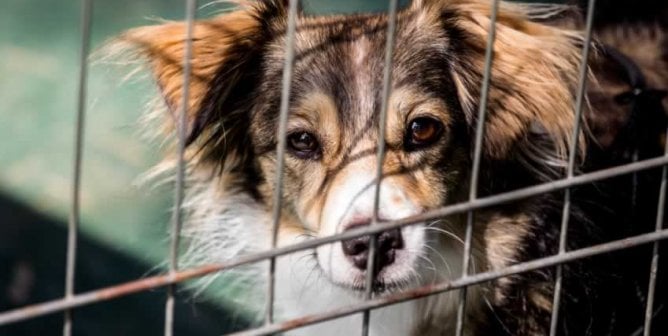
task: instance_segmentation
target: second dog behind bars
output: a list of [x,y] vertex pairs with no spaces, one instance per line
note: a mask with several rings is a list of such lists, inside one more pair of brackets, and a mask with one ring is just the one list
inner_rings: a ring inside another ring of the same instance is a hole
[[[667,83],[665,38],[658,26],[643,40],[661,52],[648,60],[626,57],[643,72],[652,72],[652,94],[623,96],[632,89],[624,63],[594,47],[592,59],[595,78],[591,78],[592,107],[584,102],[585,120],[575,137],[576,115],[574,111],[583,38],[581,32],[536,22],[560,14],[561,7],[501,3],[496,22],[496,36],[486,111],[477,197],[483,197],[564,178],[569,155],[574,155],[576,174],[661,154],[665,124],[663,93]],[[188,176],[185,235],[190,245],[183,262],[188,265],[226,262],[240,256],[267,250],[271,246],[273,197],[277,187],[277,150],[282,81],[286,55],[287,1],[242,1],[234,11],[194,23],[187,117],[186,159]],[[373,220],[388,15],[384,13],[319,17],[297,14],[281,201],[278,247],[368,226]],[[385,139],[385,153],[378,204],[378,224],[419,215],[469,199],[487,39],[490,34],[492,7],[487,0],[415,0],[397,14]],[[368,236],[329,244],[277,258],[275,311],[277,322],[364,302],[366,274],[372,271],[372,297],[381,297],[412,288],[455,280],[462,276],[467,212],[459,213],[379,233],[373,271],[367,269],[370,242]],[[564,264],[557,333],[572,335],[629,335],[642,326],[650,256],[644,248]],[[564,193],[556,191],[474,211],[469,274],[491,271],[558,253]],[[656,212],[657,172],[649,171],[572,189],[566,250],[576,249],[651,230]],[[548,335],[553,311],[555,268],[551,267],[495,279],[468,287],[463,318],[464,335]],[[171,139],[182,98],[186,24],[175,22],[129,30],[119,39],[147,61],[168,109],[153,114],[164,136]],[[454,335],[457,325],[458,289],[371,311],[370,335]],[[239,269],[233,278],[251,297],[231,297],[262,316],[267,270],[267,262]],[[357,335],[362,327],[361,313],[287,332],[306,335]],[[173,150],[157,170],[169,171],[174,167]]]

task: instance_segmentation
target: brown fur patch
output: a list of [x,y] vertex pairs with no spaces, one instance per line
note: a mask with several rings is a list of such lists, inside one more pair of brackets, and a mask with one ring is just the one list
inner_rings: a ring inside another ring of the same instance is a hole
[[[491,83],[488,106],[488,117],[485,140],[485,152],[496,158],[504,157],[515,143],[528,134],[533,124],[540,124],[555,141],[558,157],[565,159],[575,120],[573,111],[574,91],[580,54],[575,46],[579,45],[579,34],[574,31],[561,30],[530,22],[518,6],[502,3],[507,8],[499,12],[496,25],[497,36],[495,41]],[[465,49],[476,50],[471,55],[455,64],[455,80],[459,88],[460,99],[471,119],[475,119],[477,112],[484,61],[483,57],[491,21],[490,7],[486,2],[454,1],[451,6],[461,16],[455,24],[472,36],[466,40]],[[445,2],[436,2],[444,6],[450,6]]]
[[[192,39],[192,68],[188,104],[189,123],[192,123],[211,82],[219,68],[225,63],[228,56],[227,51],[232,44],[244,43],[244,39],[257,31],[260,24],[250,10],[239,10],[211,19],[198,21],[194,24]],[[148,60],[166,102],[173,114],[176,115],[182,102],[183,70],[186,41],[186,25],[182,21],[154,26],[149,26],[133,29],[120,36],[119,41],[128,44],[140,53]]]

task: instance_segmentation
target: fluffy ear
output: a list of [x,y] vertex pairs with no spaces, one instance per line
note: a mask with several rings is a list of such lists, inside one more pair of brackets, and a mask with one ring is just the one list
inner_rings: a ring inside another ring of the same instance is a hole
[[[192,52],[187,113],[187,144],[200,143],[189,147],[189,159],[194,163],[215,157],[219,164],[234,169],[244,157],[247,132],[248,111],[247,99],[255,86],[262,50],[271,35],[280,31],[287,12],[287,1],[271,0],[250,2],[240,1],[237,9],[212,19],[199,20],[194,23],[191,44]],[[132,51],[135,57],[145,60],[151,71],[169,112],[155,117],[162,126],[163,131],[172,132],[183,100],[184,70],[184,57],[186,50],[186,22],[173,22],[160,25],[142,27],[130,30],[121,35],[118,40],[123,49]]]
[[[223,67],[233,69],[238,68],[238,53],[252,49],[250,37],[258,32],[260,23],[246,10],[239,10],[208,20],[196,21],[193,26],[192,41],[192,53],[187,116],[188,130],[191,137],[210,84]],[[184,78],[184,56],[186,49],[186,22],[174,22],[160,25],[141,27],[126,32],[118,39],[146,60],[167,106],[172,118],[166,120],[169,127],[173,126],[182,103]],[[230,84],[234,85],[234,78],[239,76],[229,70]]]
[[[536,148],[532,143],[532,136],[548,137],[553,147],[545,150],[552,153],[553,159],[565,159],[574,123],[574,98],[582,41],[577,32],[554,28],[530,21],[533,17],[540,18],[560,12],[559,7],[521,5],[502,2],[497,16],[496,33],[484,144],[484,151],[491,158],[506,158],[512,148],[534,152],[529,154],[535,157]],[[432,9],[437,8],[441,14],[442,23],[451,40],[454,57],[451,64],[453,76],[468,124],[474,126],[479,104],[484,64],[484,58],[491,20],[490,0],[455,0],[449,1],[421,0],[419,5]]]

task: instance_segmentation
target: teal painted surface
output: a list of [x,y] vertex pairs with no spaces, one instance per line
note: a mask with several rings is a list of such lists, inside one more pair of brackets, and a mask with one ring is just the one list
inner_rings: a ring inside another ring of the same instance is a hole
[[[70,195],[79,47],[79,1],[45,1],[5,0],[0,3],[0,155],[0,188],[47,214],[66,218],[71,199]],[[130,82],[120,86],[120,76],[107,66],[90,66],[87,107],[82,194],[82,232],[118,249],[150,262],[160,260],[165,251],[163,240],[166,220],[167,198],[133,185],[133,181],[156,159],[156,149],[142,142],[137,135],[136,121],[141,113],[145,90],[137,83]],[[96,1],[93,19],[93,47],[97,48],[108,38],[129,27],[147,23],[146,15],[176,18],[180,11],[177,1],[124,1]]]

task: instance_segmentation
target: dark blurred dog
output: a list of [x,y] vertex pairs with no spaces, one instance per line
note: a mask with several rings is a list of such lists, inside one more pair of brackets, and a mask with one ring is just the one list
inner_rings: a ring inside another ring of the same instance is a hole
[[[661,156],[665,152],[668,103],[668,4],[664,1],[610,1],[597,1],[593,31],[595,51],[589,61],[593,78],[587,92],[591,108],[587,112],[586,117],[591,136],[586,162],[582,171],[591,171],[603,168]],[[608,211],[607,220],[611,225],[605,228],[623,237],[632,236],[654,230],[657,223],[657,209],[665,204],[659,204],[659,187],[661,183],[661,169],[654,169],[596,184],[582,195],[585,199],[603,201]],[[641,334],[643,315],[647,302],[648,277],[651,257],[651,247],[647,246],[615,254],[617,286],[622,290],[613,290],[610,295],[614,297],[611,303],[616,308],[610,334]],[[664,258],[659,268],[656,299],[653,311],[653,335],[668,334],[667,312],[668,294],[666,271],[668,264]],[[568,27],[584,28],[583,15],[575,15]],[[668,251],[665,244],[661,251],[664,256]],[[584,13],[586,9],[584,5],[579,12]],[[659,224],[665,226],[665,217]]]
[[[216,18],[195,22],[187,118],[188,137],[186,158],[190,174],[187,235],[190,239],[189,263],[220,262],[268,248],[271,237],[272,196],[276,185],[276,147],[287,11],[283,1],[243,2],[238,9]],[[313,17],[301,13],[297,19],[296,50],[289,119],[279,246],[326,236],[368,224],[373,216],[377,141],[387,18],[385,14]],[[488,0],[417,0],[399,13],[386,137],[387,151],[379,203],[379,219],[386,221],[418,215],[443,206],[467,200],[481,80],[491,12]],[[563,7],[503,3],[499,15],[484,140],[479,195],[485,196],[563,178],[575,120],[573,109],[582,40],[579,31],[534,22],[561,14]],[[575,138],[579,171],[590,171],[660,154],[665,117],[662,91],[666,85],[665,58],[625,52],[618,33],[596,32],[602,46],[592,57],[593,77],[583,132]],[[571,335],[627,335],[641,326],[645,285],[641,274],[648,274],[648,254],[637,250],[565,264],[559,333]],[[362,302],[369,244],[368,237],[323,246],[278,259],[277,306],[281,319]],[[502,269],[513,264],[557,253],[564,195],[557,192],[475,211],[472,272]],[[380,233],[374,280],[374,295],[455,279],[461,275],[465,214]],[[498,279],[469,288],[465,315],[466,335],[548,335],[554,292],[554,269],[546,269]],[[653,226],[633,225],[639,217],[648,222],[656,211],[656,172],[604,181],[573,190],[568,249],[575,249],[648,230]],[[169,133],[181,102],[185,27],[182,22],[129,30],[121,39],[147,59],[170,113],[158,116]],[[373,311],[371,333],[375,335],[437,335],[454,333],[458,293],[449,292]],[[337,335],[360,332],[360,316],[352,316],[296,331],[309,335]],[[657,50],[663,47],[663,33],[649,28],[632,31]],[[243,283],[264,290],[264,267],[255,267]],[[642,263],[632,261],[636,253],[644,258]]]

